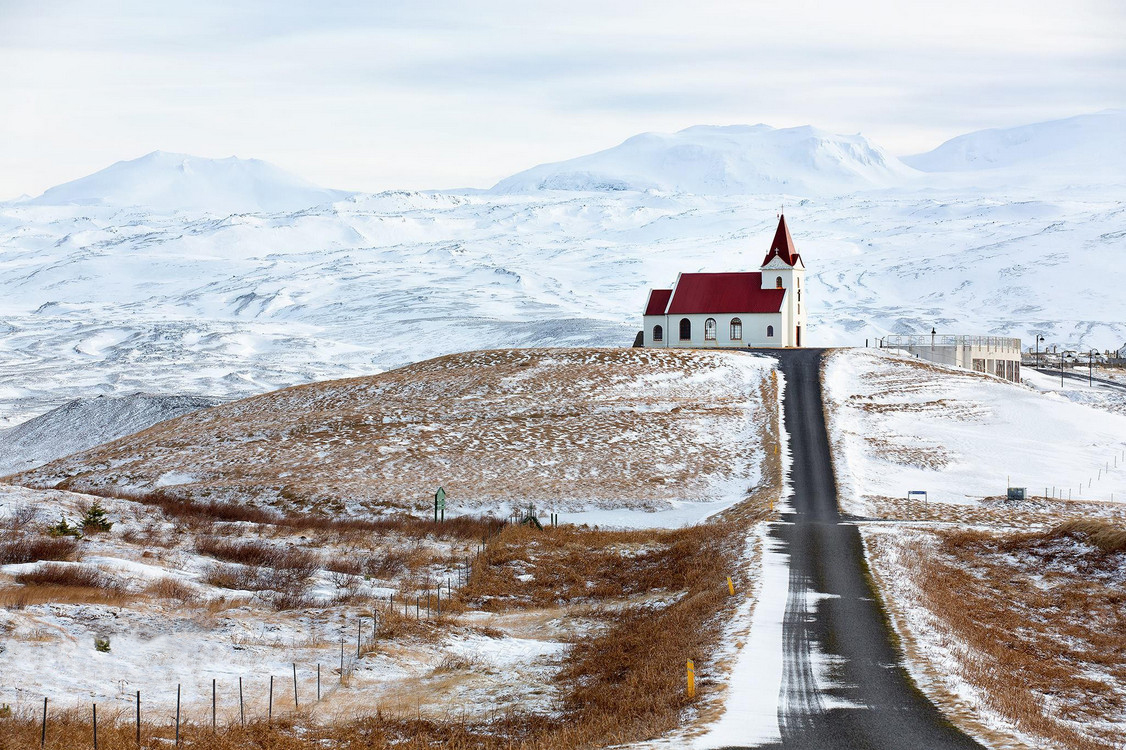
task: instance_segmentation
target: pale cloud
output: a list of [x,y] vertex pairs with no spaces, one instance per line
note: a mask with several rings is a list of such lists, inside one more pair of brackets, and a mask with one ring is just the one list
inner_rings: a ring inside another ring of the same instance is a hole
[[840,132],[862,132],[898,154],[920,151],[967,130],[1067,116],[1126,104],[1126,11],[1121,3],[1091,0],[1077,2],[949,0],[941,3],[858,0],[851,3],[634,0],[534,3],[503,0],[408,2],[136,2],[0,2],[0,196],[31,192],[157,148],[216,156],[234,154],[267,159],[328,186],[361,189],[485,186],[525,166],[605,148],[639,131],[676,129],[699,123],[764,122],[779,126],[809,123]]

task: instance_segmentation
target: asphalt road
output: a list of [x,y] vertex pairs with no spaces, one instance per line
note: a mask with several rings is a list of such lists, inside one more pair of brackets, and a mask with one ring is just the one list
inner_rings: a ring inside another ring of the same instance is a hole
[[[1092,377],[1088,374],[1082,374],[1073,370],[1065,370],[1063,376],[1069,380],[1073,380],[1086,384],[1091,383],[1110,388],[1115,390],[1126,391],[1126,383],[1121,382],[1099,377]],[[1060,377],[1060,371],[1057,369],[1034,367],[1032,369],[1041,374],[1052,377]]]
[[863,748],[926,750],[982,747],[955,727],[916,688],[903,667],[890,626],[869,577],[858,527],[840,515],[822,403],[820,375],[821,350],[798,349],[763,353],[777,356],[786,379],[784,422],[790,438],[793,513],[783,514],[783,523],[774,524],[771,534],[781,541],[791,563],[783,630],[784,665],[778,715],[781,743],[769,747],[847,750]]

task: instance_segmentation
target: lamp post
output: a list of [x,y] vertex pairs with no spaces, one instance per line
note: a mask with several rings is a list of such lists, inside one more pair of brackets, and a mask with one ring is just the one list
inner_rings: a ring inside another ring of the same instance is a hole
[[1039,344],[1045,340],[1042,335],[1038,335],[1035,337],[1036,345],[1036,359],[1037,367],[1041,366],[1041,363],[1039,355]]

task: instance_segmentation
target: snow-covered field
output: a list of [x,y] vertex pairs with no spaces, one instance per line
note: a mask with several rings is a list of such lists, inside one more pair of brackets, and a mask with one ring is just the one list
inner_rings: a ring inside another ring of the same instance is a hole
[[[1113,391],[1058,379],[1025,370],[1026,386],[875,350],[857,349],[831,353],[824,374],[827,410],[842,508],[857,515],[871,567],[901,637],[914,679],[959,725],[991,746],[1088,747],[1122,733],[1126,696],[1113,687],[1125,667],[1102,640],[1126,582],[1122,553],[1105,553],[1082,532],[1059,532],[1060,524],[1104,523],[1120,529],[1126,515],[1126,417],[1117,410],[1122,398]],[[1035,658],[1007,661],[1005,647],[986,651],[1004,632],[1013,634]],[[1033,497],[1021,503],[1004,500],[1007,484],[1027,488]],[[929,500],[906,500],[908,490],[926,490]]]
[[[20,422],[74,398],[141,391],[233,397],[305,382],[371,373],[455,351],[518,346],[629,345],[648,289],[669,284],[680,271],[757,269],[783,205],[808,270],[809,344],[855,345],[885,333],[992,333],[1028,337],[1032,330],[1063,346],[1118,348],[1126,338],[1122,269],[1126,191],[1120,175],[1090,181],[1036,161],[1038,180],[1014,169],[1014,157],[1003,150],[1004,174],[978,169],[963,174],[915,172],[887,155],[881,168],[865,145],[805,128],[802,132],[746,130],[775,140],[766,145],[715,128],[642,139],[644,158],[628,162],[631,173],[670,190],[539,190],[531,183],[487,193],[385,193],[322,201],[301,210],[248,210],[230,184],[245,180],[260,192],[270,173],[255,164],[197,164],[182,186],[186,210],[170,211],[163,191],[159,208],[137,206],[136,183],[167,186],[170,167],[163,159],[139,159],[52,199],[0,204],[0,424]],[[1088,141],[1116,154],[1126,115],[1109,115]],[[230,206],[190,210],[209,176]],[[286,201],[300,199],[287,176],[271,186]],[[619,148],[598,169],[625,169]],[[703,159],[712,165],[706,175],[695,174]],[[675,191],[708,188],[715,194]]]
[[1008,486],[1027,488],[1030,496],[1080,500],[1126,502],[1126,416],[1074,402],[1058,394],[1007,383],[993,377],[886,354],[876,350],[842,350],[829,357],[825,377],[843,509],[863,516],[875,512],[872,497],[906,500],[908,491],[926,491],[931,502],[974,505],[984,498],[1006,495]]
[[[294,664],[297,668],[298,698],[306,708],[315,698],[318,664],[326,701],[315,708],[319,718],[351,717],[361,706],[433,711],[477,715],[506,700],[532,711],[550,710],[551,684],[567,633],[555,627],[533,628],[501,617],[435,626],[415,625],[415,594],[422,581],[458,584],[458,561],[473,555],[475,540],[402,537],[394,533],[338,535],[329,531],[280,529],[248,523],[189,525],[150,506],[124,500],[100,499],[114,525],[108,533],[89,535],[81,543],[81,561],[56,564],[95,570],[114,586],[110,591],[23,588],[10,580],[44,563],[0,564],[1,702],[19,713],[41,703],[44,695],[61,709],[97,702],[106,715],[129,710],[136,690],[141,690],[148,720],[168,724],[174,715],[177,685],[182,685],[185,721],[210,721],[211,680],[218,681],[220,722],[238,721],[238,680],[243,678],[248,720],[262,718],[267,712],[269,678],[275,677],[274,716],[292,712]],[[316,556],[316,570],[303,589],[301,606],[279,605],[275,591],[234,589],[215,584],[214,571],[241,567],[199,553],[200,541],[216,537],[240,543],[253,542]],[[95,498],[66,492],[33,490],[0,485],[0,545],[65,516],[73,522]],[[381,631],[378,645],[371,639],[371,602],[380,602]],[[374,564],[367,574],[337,572],[345,561]],[[393,593],[396,604],[394,619],[382,608]],[[95,638],[108,640],[108,652],[95,650]],[[357,627],[365,657],[356,659]],[[430,620],[423,595],[422,621]],[[404,599],[410,601],[407,617],[401,616]],[[385,563],[387,554],[395,554],[396,565]],[[345,674],[340,675],[342,638]],[[160,586],[174,580],[178,588]]]

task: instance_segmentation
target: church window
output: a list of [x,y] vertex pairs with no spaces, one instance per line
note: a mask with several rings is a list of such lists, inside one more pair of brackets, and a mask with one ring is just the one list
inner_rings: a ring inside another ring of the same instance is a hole
[[767,337],[769,338],[773,338],[774,336],[774,330],[773,326],[768,326],[767,329]]
[[776,288],[780,289],[783,288],[783,281],[781,276],[776,277]]
[[797,291],[797,300],[800,304],[801,298],[801,292],[800,287]]
[[663,327],[660,325],[656,325],[653,329],[652,341],[659,342],[663,341]]
[[717,321],[713,318],[709,318],[705,321],[704,336],[705,340],[710,341],[715,341],[717,337]]
[[730,325],[730,339],[733,341],[740,341],[742,338],[742,323],[740,318],[732,318]]
[[679,324],[679,328],[680,340],[686,341],[691,339],[691,321],[687,318],[683,318]]

